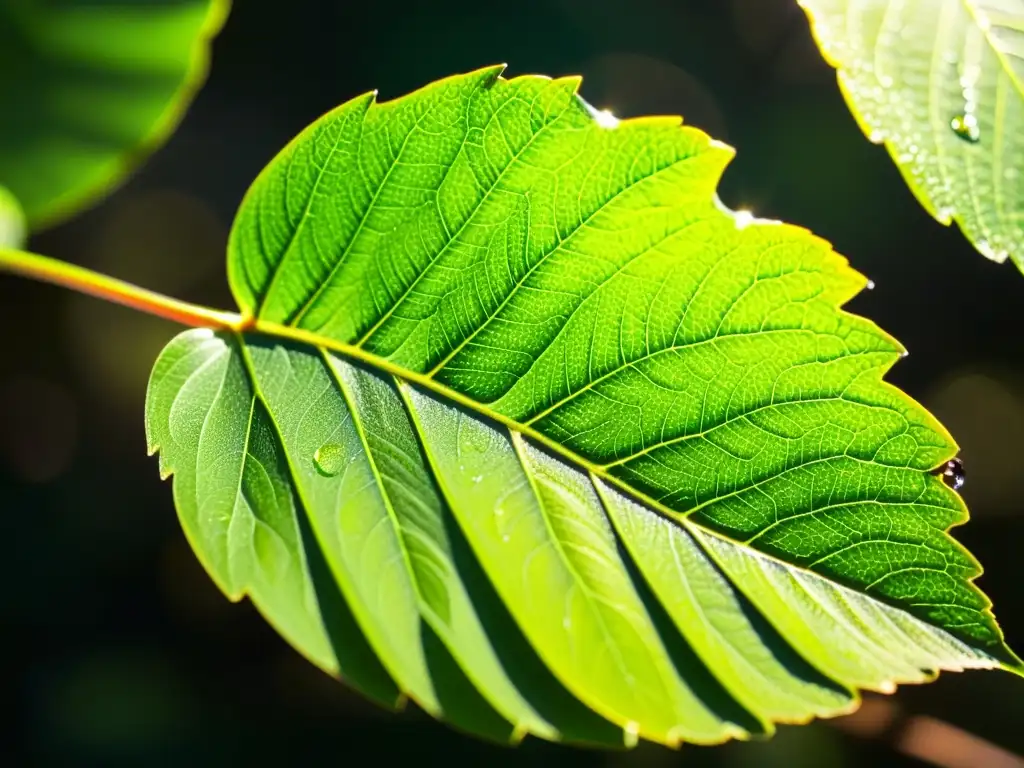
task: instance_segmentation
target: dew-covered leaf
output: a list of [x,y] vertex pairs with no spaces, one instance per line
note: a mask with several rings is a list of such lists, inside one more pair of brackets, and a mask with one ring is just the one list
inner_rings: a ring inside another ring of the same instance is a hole
[[247,595],[289,641],[319,665],[386,704],[406,695],[435,716],[488,739],[515,740],[526,734],[587,744],[710,743],[771,732],[775,724],[838,715],[856,707],[858,689],[883,691],[968,667],[1020,669],[973,580],[980,567],[947,531],[967,518],[963,502],[936,474],[957,451],[947,432],[915,401],[882,380],[903,349],[873,324],[839,309],[866,282],[821,240],[798,228],[732,216],[714,192],[732,150],[671,118],[601,121],[577,94],[578,79],[502,78],[491,68],[447,79],[393,102],[358,97],[317,121],[270,163],[243,201],[229,243],[229,279],[248,326],[242,334],[187,331],[164,350],[151,379],[147,409],[148,441],[170,475],[183,528],[212,577],[233,600]]
[[914,194],[931,215],[946,225],[955,220],[971,242],[986,257],[1003,262],[1008,256],[1024,271],[1024,0],[798,0],[811,17],[813,32],[827,60],[836,67],[842,91],[864,131],[873,142],[885,144]]
[[0,5],[0,180],[19,199],[32,230],[61,220],[122,181],[144,156],[159,147],[176,126],[206,74],[209,42],[225,20],[229,0],[146,0],[55,2],[47,0],[8,0]]

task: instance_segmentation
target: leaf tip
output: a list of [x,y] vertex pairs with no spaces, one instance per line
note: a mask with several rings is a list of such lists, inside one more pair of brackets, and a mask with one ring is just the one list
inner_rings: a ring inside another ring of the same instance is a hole
[[478,70],[476,74],[480,76],[480,84],[485,90],[494,86],[501,78],[508,66],[508,63],[498,63]]
[[732,145],[720,140],[709,136],[708,141],[708,146],[713,149],[727,153],[732,156],[735,156],[736,150]]

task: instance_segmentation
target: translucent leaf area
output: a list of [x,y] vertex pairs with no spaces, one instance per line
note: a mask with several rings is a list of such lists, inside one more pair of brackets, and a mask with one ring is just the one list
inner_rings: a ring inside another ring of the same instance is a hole
[[577,95],[578,79],[502,78],[491,68],[447,79],[387,104],[368,93],[326,115],[293,141],[257,179],[238,212],[229,247],[229,281],[252,330],[239,334],[189,330],[164,349],[151,378],[146,419],[149,444],[169,477],[185,534],[212,577],[232,600],[247,596],[286,639],[316,664],[388,707],[408,698],[461,729],[502,742],[533,735],[583,744],[711,743],[770,732],[775,724],[850,712],[860,689],[882,691],[968,667],[1019,669],[973,579],[981,569],[946,531],[968,517],[960,498],[935,474],[957,451],[948,434],[924,409],[881,379],[903,350],[877,327],[838,308],[866,282],[821,240],[798,228],[733,217],[714,192],[731,150],[675,119],[600,120]]
[[0,181],[18,198],[32,229],[59,221],[121,181],[140,159],[161,144],[177,124],[197,87],[205,77],[210,38],[218,31],[227,14],[228,0],[7,0],[0,4],[0,167]]
[[955,220],[981,254],[1000,262],[1009,257],[1024,270],[1024,0],[798,0],[810,15],[815,36],[826,58],[837,68],[840,85],[854,113],[872,142],[884,142],[915,195],[929,212],[945,225]]

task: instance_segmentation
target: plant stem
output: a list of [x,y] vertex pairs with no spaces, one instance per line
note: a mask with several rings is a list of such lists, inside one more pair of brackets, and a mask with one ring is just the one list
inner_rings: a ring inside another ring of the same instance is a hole
[[51,258],[23,251],[0,249],[0,270],[64,287],[188,326],[241,331],[251,326],[251,320],[236,313],[220,311],[178,300],[90,270]]

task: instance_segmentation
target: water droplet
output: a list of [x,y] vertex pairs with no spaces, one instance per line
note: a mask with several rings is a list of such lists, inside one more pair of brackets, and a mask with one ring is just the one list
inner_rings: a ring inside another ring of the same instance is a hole
[[888,75],[880,75],[878,79],[880,84],[883,88],[888,89],[892,87],[894,83],[894,81],[892,77]]
[[477,475],[472,478],[473,482],[478,484],[479,483],[483,480],[483,475]]
[[506,534],[502,536],[502,541],[507,543],[508,542],[510,541],[510,536],[507,534]]
[[980,139],[980,129],[975,116],[971,114],[965,114],[954,117],[950,122],[950,126],[954,133],[960,138],[970,143],[977,143]]
[[624,744],[628,749],[636,746],[638,742],[638,738],[640,730],[640,724],[636,722],[631,721],[626,723],[623,729],[624,735]]
[[965,480],[965,473],[962,460],[959,458],[952,458],[936,472],[946,484],[954,490],[958,490],[963,487]]
[[345,456],[343,446],[333,443],[328,443],[323,445],[314,453],[313,460],[317,471],[322,475],[329,477],[335,476],[341,471],[344,461]]

